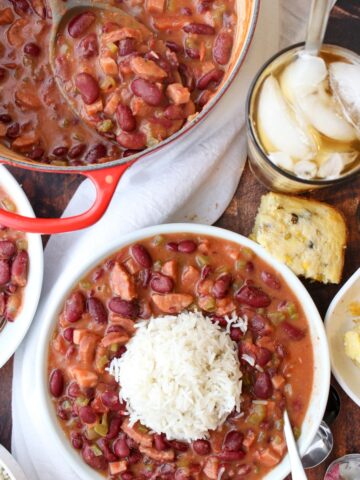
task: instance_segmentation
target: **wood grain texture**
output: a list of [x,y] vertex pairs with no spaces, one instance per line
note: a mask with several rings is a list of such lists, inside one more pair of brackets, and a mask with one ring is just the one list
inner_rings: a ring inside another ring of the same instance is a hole
[[[38,216],[60,216],[81,180],[78,176],[42,174],[15,169],[11,169],[27,194]],[[338,208],[345,216],[349,231],[349,236],[344,269],[343,282],[345,282],[360,265],[360,176],[352,182],[338,187],[319,190],[308,196],[327,202]],[[347,453],[360,452],[360,435],[355,432],[360,432],[360,410],[340,388],[333,378],[332,382],[339,392],[341,399],[341,412],[332,426],[335,442],[333,453],[327,461],[315,469],[308,471],[308,479],[313,480],[321,480],[329,463],[334,459]],[[254,177],[247,166],[235,196],[222,218],[218,221],[217,225],[245,235],[250,233],[261,197],[267,190]],[[360,52],[360,0],[339,0],[333,11],[327,33],[326,40]],[[0,371],[0,443],[9,449],[11,441],[11,395],[12,359]],[[325,286],[321,284],[304,281],[305,286],[312,296],[323,317],[331,300],[341,286]]]

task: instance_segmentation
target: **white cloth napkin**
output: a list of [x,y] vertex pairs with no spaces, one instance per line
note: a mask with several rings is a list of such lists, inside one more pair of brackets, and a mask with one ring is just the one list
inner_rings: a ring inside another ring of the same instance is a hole
[[[37,335],[42,318],[45,314],[46,298],[60,272],[71,271],[75,264],[80,263],[97,245],[135,229],[158,223],[188,221],[211,224],[219,218],[232,198],[241,175],[246,158],[246,143],[244,121],[244,103],[250,81],[263,62],[279,49],[279,39],[282,46],[304,39],[304,26],[310,0],[282,0],[281,15],[281,28],[279,32],[279,0],[262,0],[260,14],[252,46],[239,75],[221,101],[204,122],[184,138],[182,143],[136,163],[124,176],[120,183],[108,212],[98,224],[85,231],[51,237],[45,252],[45,273],[42,297],[36,317],[25,340],[15,356],[12,411],[13,417],[12,450],[29,480],[79,480],[78,476],[69,468],[47,440],[41,428],[41,415],[35,415],[37,403],[37,393],[32,384],[32,372],[37,344]],[[71,215],[85,209],[93,200],[94,190],[86,180],[79,188],[64,214]]]

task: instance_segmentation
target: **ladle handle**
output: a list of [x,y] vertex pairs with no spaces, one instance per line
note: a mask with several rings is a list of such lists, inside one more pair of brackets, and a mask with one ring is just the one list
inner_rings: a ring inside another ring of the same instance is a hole
[[[23,231],[28,233],[47,234],[56,234],[78,230],[86,228],[97,222],[104,214],[112,198],[118,183],[121,177],[126,170],[134,161],[114,167],[106,168],[99,170],[79,172],[92,181],[96,190],[96,198],[94,204],[86,211],[75,216],[63,218],[32,218],[23,216],[0,208],[0,224],[4,225],[19,231]],[[6,163],[1,158],[0,163]],[[70,174],[75,172],[66,172]]]
[[322,45],[328,23],[329,18],[331,10],[336,2],[336,0],[312,0],[306,38],[305,49],[307,52],[313,55],[318,55]]

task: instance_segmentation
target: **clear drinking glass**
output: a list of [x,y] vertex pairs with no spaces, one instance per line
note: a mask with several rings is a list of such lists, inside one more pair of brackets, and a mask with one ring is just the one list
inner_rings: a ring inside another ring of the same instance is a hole
[[331,463],[327,470],[325,475],[324,480],[360,480],[360,454],[349,454],[337,459]]
[[[273,163],[268,157],[262,146],[257,133],[256,124],[256,114],[257,100],[260,87],[267,76],[292,60],[304,49],[304,42],[287,48],[281,51],[267,61],[260,70],[253,81],[249,91],[246,105],[247,119],[247,134],[248,152],[250,168],[259,181],[272,190],[282,192],[297,193],[329,186],[336,186],[348,180],[352,179],[360,173],[360,162],[358,161],[354,168],[346,172],[337,178],[325,179],[306,179],[298,177],[290,172],[282,169]],[[338,46],[328,44],[323,46],[321,51],[349,62],[360,64],[360,57],[351,51]]]

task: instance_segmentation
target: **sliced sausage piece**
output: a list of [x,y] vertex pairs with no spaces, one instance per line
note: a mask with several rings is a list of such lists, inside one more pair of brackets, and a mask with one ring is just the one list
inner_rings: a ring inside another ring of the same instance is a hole
[[174,260],[170,260],[166,262],[163,265],[161,269],[161,273],[171,278],[175,281],[176,281],[177,273],[177,262]]
[[140,42],[142,41],[142,34],[140,30],[136,30],[132,28],[129,28],[125,27],[103,34],[101,40],[103,45],[106,45],[110,43],[115,43],[127,38],[133,38]]
[[110,277],[110,284],[111,288],[115,295],[119,296],[124,300],[130,301],[134,299],[137,295],[135,283],[133,277],[129,273],[124,266],[116,262],[111,272]]
[[129,336],[122,333],[116,332],[111,332],[104,336],[102,340],[101,339],[101,344],[103,347],[107,347],[113,344],[118,344],[122,345],[128,342],[129,338]]
[[101,68],[106,75],[117,75],[118,73],[118,67],[114,59],[110,57],[101,57],[100,60],[100,64]]
[[92,334],[87,334],[82,336],[79,345],[79,356],[82,366],[90,368],[95,357],[96,347],[98,342],[99,336]]
[[135,326],[134,322],[130,319],[123,317],[112,312],[110,315],[110,322],[112,325],[121,326],[129,335],[133,335],[135,332]]
[[165,451],[160,451],[155,448],[147,447],[140,445],[139,449],[141,453],[145,454],[146,455],[150,458],[156,461],[161,462],[169,462],[173,461],[175,457],[175,453],[174,450],[170,449]]
[[206,461],[206,462],[203,469],[203,473],[211,480],[217,480],[218,476],[219,466],[219,462],[218,458],[214,457],[209,457]]
[[137,423],[132,427],[129,426],[129,420],[127,417],[123,422],[121,429],[133,440],[138,444],[146,448],[151,448],[153,440],[152,436],[145,432],[139,432],[136,428]]
[[98,381],[98,375],[94,372],[87,369],[79,368],[75,367],[77,368],[70,368],[69,372],[73,379],[79,384],[80,388],[91,388],[96,386]]
[[190,305],[193,301],[193,296],[189,294],[174,293],[164,294],[166,295],[154,294],[152,295],[152,299],[156,306],[162,311],[168,313],[179,313]]
[[168,85],[168,86],[166,90],[166,94],[171,101],[176,105],[185,104],[190,101],[190,91],[179,83],[175,83]]
[[153,14],[158,15],[163,13],[165,6],[165,0],[147,0],[146,4],[146,8],[149,13],[153,15]]
[[133,71],[138,77],[154,81],[161,80],[167,77],[167,73],[153,61],[140,57],[132,57],[130,61],[130,66]]
[[182,274],[181,279],[183,287],[190,290],[194,290],[196,286],[196,285],[200,278],[200,271],[191,265],[190,265],[186,267],[185,268]]

